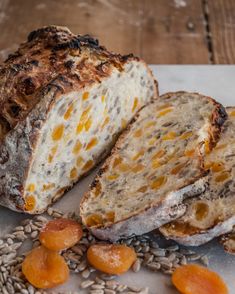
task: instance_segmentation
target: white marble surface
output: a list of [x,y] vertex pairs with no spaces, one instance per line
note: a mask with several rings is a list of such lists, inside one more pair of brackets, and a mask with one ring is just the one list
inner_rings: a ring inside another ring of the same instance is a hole
[[[199,92],[213,97],[225,105],[235,105],[235,66],[225,66],[221,65],[217,66],[203,66],[199,65],[195,66],[161,65],[162,66],[153,65],[152,68],[157,79],[158,79],[160,92],[161,94],[165,92],[181,90]],[[234,276],[235,268],[235,257],[225,254],[216,241],[195,249],[197,251],[208,255],[210,263],[210,267],[219,273],[224,279],[229,286],[230,294],[235,294],[235,280]],[[130,285],[143,286],[148,286],[151,294],[175,294],[178,292],[169,286],[170,278],[160,274],[147,271],[142,271],[136,274],[130,272],[122,276],[120,280]],[[74,210],[78,211],[79,203],[81,196],[88,187],[89,184],[94,176],[95,172],[93,174],[79,182],[66,196],[55,205],[65,211]],[[25,216],[10,211],[4,208],[0,208],[0,237],[11,229],[12,226],[17,224],[19,220],[25,218]],[[73,292],[84,293],[79,288],[80,280],[78,275],[72,275],[68,284],[54,290],[53,293],[64,293],[68,294]]]

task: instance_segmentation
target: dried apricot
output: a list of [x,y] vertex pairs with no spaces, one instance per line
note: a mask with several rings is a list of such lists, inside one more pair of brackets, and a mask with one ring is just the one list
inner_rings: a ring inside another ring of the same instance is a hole
[[25,210],[27,211],[31,211],[35,208],[36,204],[36,201],[34,196],[32,195],[28,195],[25,200]]
[[93,137],[89,142],[86,147],[86,150],[89,150],[98,144],[98,139],[95,137]]
[[136,254],[134,250],[124,245],[110,244],[95,244],[90,246],[87,252],[87,257],[90,264],[95,268],[103,272],[110,274],[121,274],[127,271],[132,265],[136,259]]
[[65,125],[61,124],[57,126],[53,129],[52,135],[52,139],[55,141],[57,141],[61,139],[64,133],[64,126]]
[[28,281],[34,286],[38,288],[46,289],[51,288],[66,282],[69,276],[69,270],[67,265],[64,259],[56,252],[48,249],[42,246],[34,248],[26,257],[22,264],[22,271]]
[[45,227],[44,227],[40,233],[39,238],[42,244],[46,247],[51,250],[62,250],[71,247],[77,243],[81,238],[83,234],[83,232],[80,224],[75,221],[63,218],[59,218],[61,219],[56,219],[48,222]]
[[167,108],[158,113],[157,118],[158,116],[158,118],[166,115],[167,113],[172,112],[173,108]]
[[204,267],[194,264],[185,265],[178,268],[174,271],[172,277],[172,281],[174,285],[181,293],[186,294],[228,294],[228,290],[224,282],[218,274]]

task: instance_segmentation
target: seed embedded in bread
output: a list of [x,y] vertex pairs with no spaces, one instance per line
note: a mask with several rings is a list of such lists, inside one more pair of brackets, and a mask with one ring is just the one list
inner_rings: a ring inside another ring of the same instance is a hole
[[[154,102],[149,104],[139,111],[134,121],[119,139],[111,155],[106,161],[94,181],[89,192],[85,195],[81,204],[81,214],[84,224],[88,226],[96,236],[102,239],[114,240],[134,234],[142,234],[152,230],[182,215],[186,208],[181,203],[186,196],[197,194],[203,191],[205,182],[203,164],[201,155],[210,149],[218,138],[221,126],[226,117],[223,107],[210,98],[197,94],[182,92],[177,92],[164,95]],[[107,217],[111,214],[112,218]]]

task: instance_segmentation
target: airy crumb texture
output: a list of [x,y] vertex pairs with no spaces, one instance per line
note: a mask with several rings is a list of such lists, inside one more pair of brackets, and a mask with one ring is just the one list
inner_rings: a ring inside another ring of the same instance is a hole
[[0,88],[1,94],[0,101],[1,105],[0,114],[0,137],[1,141],[0,154],[0,204],[15,210],[31,213],[40,213],[56,200],[82,176],[87,173],[100,161],[107,155],[118,136],[141,107],[158,96],[157,84],[154,80],[151,72],[145,63],[132,55],[123,56],[109,52],[94,39],[89,36],[74,35],[66,28],[50,26],[32,32],[28,37],[28,41],[21,45],[16,53],[10,56],[0,68]]
[[[91,228],[96,235],[101,238],[115,239],[121,236],[126,236],[136,233],[144,233],[180,216],[185,212],[185,208],[179,205],[186,196],[201,193],[204,185],[202,179],[196,185],[189,186],[205,175],[202,165],[201,153],[209,151],[220,131],[220,126],[223,122],[225,117],[225,110],[212,99],[198,94],[182,92],[165,94],[159,99],[143,108],[137,115],[135,120],[124,134],[119,139],[112,153],[99,172],[88,193],[84,196],[81,206],[81,213],[84,223]],[[111,224],[117,224],[118,228],[114,229]]]
[[207,190],[197,198],[188,199],[184,202],[187,207],[185,215],[177,220],[166,225],[160,229],[165,236],[186,245],[199,245],[209,241],[215,237],[216,237],[231,231],[235,223],[235,199],[234,195],[235,191],[235,152],[235,108],[227,108],[229,118],[224,125],[222,134],[220,140],[214,149],[205,157],[205,167],[211,170],[208,181],[209,183]]

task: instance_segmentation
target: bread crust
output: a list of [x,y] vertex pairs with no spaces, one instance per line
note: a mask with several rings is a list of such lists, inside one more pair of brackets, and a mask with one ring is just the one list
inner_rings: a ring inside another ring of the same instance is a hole
[[[183,215],[186,207],[181,205],[186,193],[185,191],[194,191],[198,189],[198,194],[202,193],[207,182],[207,178],[205,176],[209,173],[203,169],[203,159],[201,156],[201,173],[200,177],[196,177],[190,181],[188,181],[185,185],[176,187],[174,191],[168,195],[168,197],[163,201],[145,209],[138,213],[118,222],[104,226],[99,225],[89,228],[95,236],[101,239],[107,239],[111,241],[115,241],[121,238],[130,236],[130,232],[134,232],[135,235],[146,233],[146,227],[148,231],[158,228],[164,224],[171,221],[170,214],[170,210],[174,205],[180,205],[178,210],[177,215],[174,219]],[[222,126],[227,117],[227,114],[223,106],[210,97],[204,95],[215,107],[210,119],[210,128],[208,131],[210,136],[209,147],[213,148],[220,136]],[[116,154],[123,144],[132,126],[139,116],[139,112],[138,112],[127,128],[119,138],[114,147],[109,158],[105,162],[99,171],[96,177],[89,188],[91,189],[95,188],[102,175],[108,168],[112,159]],[[184,91],[179,91],[177,92],[170,92],[163,95],[159,98],[165,99],[169,98],[173,95],[180,96],[188,93]],[[83,219],[82,209],[84,204],[89,197],[89,190],[83,197],[80,206],[80,213]],[[154,102],[151,102],[144,107],[148,107]],[[201,95],[197,93],[189,93],[193,95]],[[168,205],[170,200],[172,205]]]
[[[29,33],[27,42],[23,43],[15,53],[10,55],[0,68],[0,138],[1,142],[0,151],[0,204],[17,211],[24,211],[24,201],[23,196],[24,186],[38,141],[42,127],[46,122],[49,113],[60,95],[75,91],[80,91],[84,88],[100,82],[110,76],[114,68],[121,72],[126,63],[135,60],[145,64],[149,74],[153,77],[152,73],[143,61],[131,54],[123,56],[109,52],[105,47],[99,45],[99,41],[87,35],[83,36],[73,34],[66,28],[54,26],[48,26]],[[154,97],[158,96],[157,82],[155,82]],[[60,198],[66,188],[55,198]]]
[[[189,246],[199,246],[208,242],[215,238],[227,233],[228,232],[232,231],[235,221],[235,216],[233,217],[228,219],[223,222],[218,223],[214,225],[214,226],[207,230],[200,230],[200,232],[192,234],[184,235],[182,233],[182,235],[178,237],[169,235],[164,233],[164,237],[167,239],[172,239],[178,243],[182,245]],[[162,232],[161,228],[160,231]]]
[[[187,226],[186,231],[182,230],[183,231],[177,230],[176,232],[172,231],[165,227],[159,229],[167,239],[172,239],[181,244],[187,246],[198,246],[206,243],[217,237],[221,236],[230,232],[233,230],[235,223],[235,216],[228,213],[227,206],[224,206],[223,209],[227,211],[226,216],[215,219],[211,225],[204,229],[201,229],[185,222],[184,220],[179,220]],[[212,171],[210,174],[208,186],[209,187],[208,194],[211,198],[207,198],[211,203],[209,201],[208,206],[212,205],[213,200],[220,198],[220,194],[214,190],[213,182],[212,181],[214,174]],[[222,128],[222,133],[226,134],[227,131],[231,131],[227,136],[231,137],[234,131],[234,124],[231,124],[229,118]],[[229,198],[233,199],[235,195],[233,190],[228,190],[228,194]],[[226,110],[231,112],[235,110],[235,107],[226,107]],[[221,139],[221,144],[226,143],[226,140],[223,136]],[[220,238],[225,242],[228,236],[225,236]],[[227,165],[226,169],[227,171],[231,168],[231,164],[229,168]],[[203,194],[201,198],[202,202],[204,199]],[[224,249],[229,252],[229,247]],[[227,152],[223,150],[223,154]],[[227,142],[228,147],[230,142]],[[229,206],[233,205],[231,202]],[[230,151],[233,151],[232,147]],[[211,186],[212,189],[210,189],[210,184]],[[192,198],[192,203],[194,203],[193,200]],[[227,185],[225,183],[224,187]],[[195,198],[195,203],[197,200]]]

